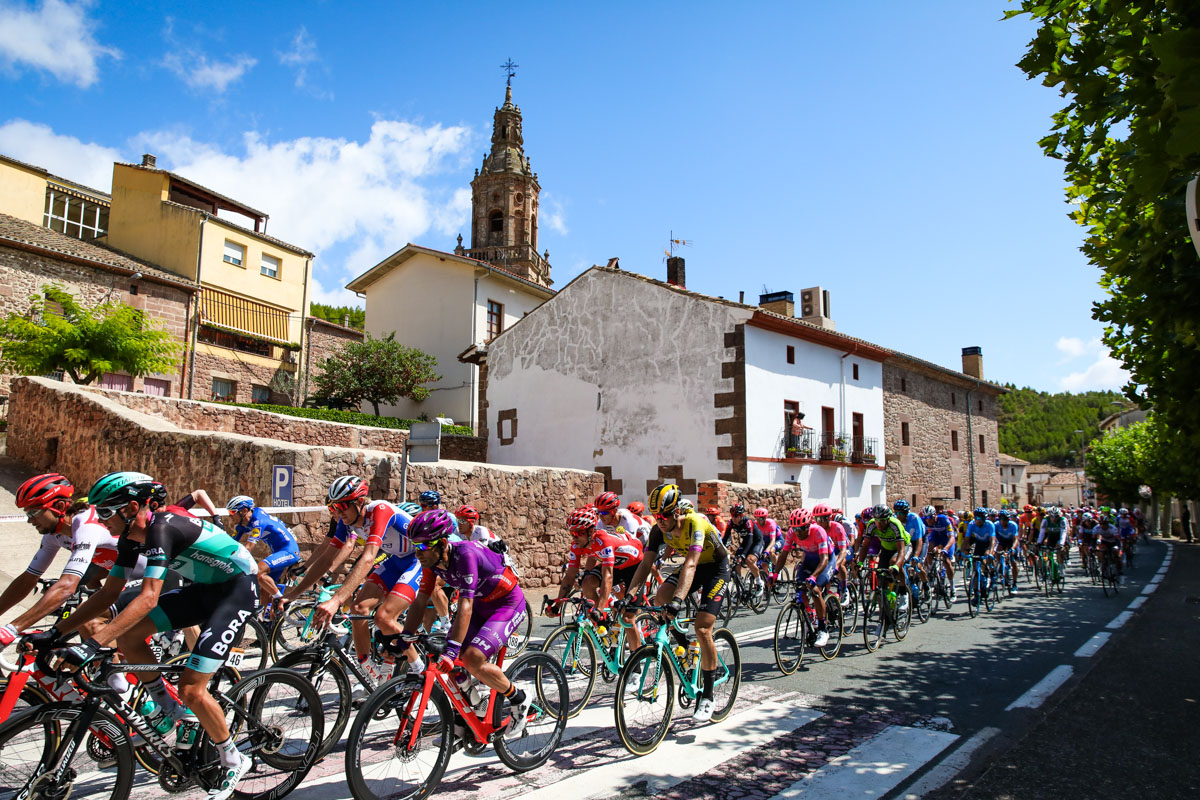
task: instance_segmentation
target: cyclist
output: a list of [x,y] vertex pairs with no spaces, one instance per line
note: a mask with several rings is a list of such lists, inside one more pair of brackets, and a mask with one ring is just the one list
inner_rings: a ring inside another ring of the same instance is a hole
[[815,641],[815,647],[822,647],[828,643],[828,634],[826,624],[826,608],[821,589],[827,585],[834,572],[836,563],[831,542],[824,528],[815,522],[813,512],[799,507],[789,514],[789,528],[783,546],[773,565],[773,572],[777,574],[793,548],[799,548],[803,555],[796,576],[797,582],[806,581],[812,584],[814,588],[812,592],[813,606],[818,622]]
[[[221,708],[207,691],[209,680],[228,655],[230,643],[238,641],[245,622],[258,606],[257,564],[246,549],[211,522],[170,512],[152,511],[147,503],[162,487],[148,475],[134,472],[114,472],[101,477],[88,493],[97,517],[119,541],[117,555],[105,585],[69,617],[57,623],[47,636],[67,635],[117,602],[116,618],[79,644],[53,652],[71,666],[80,667],[95,658],[100,648],[115,641],[132,663],[152,663],[155,658],[145,639],[154,633],[200,625],[203,629],[176,687],[185,710],[167,692],[160,675],[141,675],[146,690],[173,720],[191,713],[216,744],[222,769],[221,778],[207,796],[212,800],[227,800],[254,763],[236,748]],[[120,591],[144,554],[146,564],[140,588],[134,597]],[[160,593],[169,564],[191,583],[173,591]]]
[[909,534],[911,545],[911,552],[910,557],[919,561],[923,559],[925,552],[925,544],[924,539],[926,531],[925,525],[919,514],[912,511],[909,501],[902,499],[897,499],[893,505],[893,510],[898,518],[904,525]]
[[955,526],[952,519],[946,513],[939,513],[932,505],[924,507],[923,512],[925,517],[927,550],[925,559],[927,571],[935,558],[940,558],[945,566],[951,604],[957,600],[955,580],[954,556],[956,543]]
[[[0,629],[0,648],[7,647],[23,631],[32,627],[72,597],[81,585],[87,586],[109,572],[115,560],[118,541],[98,519],[94,508],[84,502],[72,503],[74,486],[60,473],[48,473],[29,478],[18,487],[15,498],[17,506],[25,512],[27,520],[41,536],[41,543],[24,573],[13,580],[0,596],[0,614],[5,613],[25,598],[36,588],[38,580],[51,565],[60,550],[68,550],[70,556],[58,580],[47,589],[31,609]],[[86,636],[99,627],[99,623],[89,625]],[[144,561],[137,567],[139,577]]]
[[1086,571],[1088,562],[1088,552],[1095,547],[1096,541],[1095,529],[1097,524],[1096,520],[1091,512],[1085,511],[1082,515],[1078,529],[1077,541],[1080,558],[1081,568]]
[[1101,559],[1113,558],[1117,566],[1119,576],[1124,576],[1124,560],[1122,556],[1122,544],[1119,529],[1116,524],[1116,519],[1109,513],[1102,516],[1100,522],[1093,529]]
[[1012,520],[1010,512],[1006,510],[999,510],[998,519],[994,526],[994,532],[996,539],[996,552],[1002,554],[1012,551],[1014,556],[1011,564],[1012,574],[1012,593],[1017,594],[1018,563],[1020,559],[1016,558],[1019,551],[1019,527],[1016,522]]
[[[485,685],[501,694],[509,702],[510,722],[503,734],[507,738],[519,737],[526,725],[528,712],[534,700],[533,686],[517,686],[491,661],[525,616],[525,599],[515,572],[505,564],[501,555],[480,542],[448,540],[455,528],[453,516],[438,507],[417,514],[408,525],[408,532],[423,570],[416,601],[418,608],[424,607],[434,592],[438,577],[458,593],[458,608],[441,656],[431,666],[444,674],[451,672],[459,658],[468,672]],[[404,623],[403,638],[413,641],[421,624],[421,615],[413,614]]]
[[[987,509],[981,507],[975,509],[973,513],[973,519],[966,524],[965,538],[968,548],[974,556],[978,558],[991,557],[996,547],[995,526],[987,517]],[[990,574],[984,574],[990,578]]]
[[[453,515],[458,522],[460,531],[469,531],[468,533],[459,535],[465,540],[476,541],[486,544],[501,542],[501,538],[484,526],[479,524],[480,514],[475,507],[468,505],[461,505]],[[413,515],[423,509],[418,505]],[[410,505],[405,503],[400,509],[404,511],[404,505]]]
[[621,508],[618,496],[612,492],[604,492],[595,498],[593,504],[599,515],[599,525],[610,534],[632,538],[638,541],[643,548],[648,541],[650,525],[627,509]]
[[730,508],[731,518],[727,530],[738,533],[740,538],[736,555],[737,565],[736,570],[739,578],[745,575],[745,570],[749,568],[753,581],[752,593],[756,594],[764,590],[764,586],[758,562],[763,556],[765,544],[762,534],[747,515],[745,506],[739,503]]
[[633,501],[628,504],[627,508],[636,516],[640,518],[650,526],[654,524],[653,518],[645,513],[645,504],[639,501]]
[[[352,613],[358,615],[373,614],[375,624],[383,636],[401,633],[397,620],[411,606],[421,579],[421,568],[406,532],[411,517],[392,504],[382,500],[368,501],[368,485],[361,477],[346,475],[335,479],[328,489],[326,501],[331,515],[340,521],[332,541],[332,550],[341,549],[358,537],[365,538],[363,551],[337,590],[329,599],[317,605],[313,612],[313,625],[318,629],[326,626],[342,606],[354,596]],[[377,684],[391,677],[385,668],[376,666],[371,658],[371,636],[366,620],[354,620],[352,629],[355,651],[366,672]],[[312,562],[301,582],[285,592],[285,599],[291,601],[316,583],[328,570],[328,563]],[[423,664],[414,648],[408,648],[406,656],[413,670],[422,670]],[[388,557],[376,565],[376,558],[382,552]]]
[[714,506],[705,507],[704,513],[707,518],[722,535],[722,540],[728,549],[731,545],[732,532],[728,532],[726,522],[721,519],[719,507]]
[[1063,553],[1070,551],[1066,546],[1067,524],[1062,516],[1061,509],[1055,506],[1049,509],[1041,523],[1039,535],[1037,540],[1037,544],[1053,548],[1058,554],[1061,569],[1065,569],[1066,562]]
[[622,598],[643,556],[642,544],[636,539],[609,532],[603,527],[597,509],[585,506],[574,511],[567,517],[567,528],[573,540],[567,556],[567,565],[554,606],[558,605],[566,598],[582,566],[584,571],[580,595],[596,604],[597,624],[607,623],[607,611],[615,586],[617,596]]
[[769,517],[769,513],[766,508],[760,507],[753,511],[753,523],[755,527],[762,536],[764,544],[764,552],[770,558],[777,552],[782,543],[781,531],[777,523]]
[[860,562],[874,551],[878,550],[880,568],[891,568],[897,575],[897,580],[904,591],[899,592],[898,612],[902,614],[907,612],[910,593],[908,586],[907,577],[902,567],[906,559],[910,546],[909,533],[901,522],[885,504],[878,504],[871,511],[871,519],[861,541],[857,558]]
[[270,589],[272,600],[281,596],[278,586],[286,580],[286,573],[301,560],[298,544],[290,530],[282,521],[268,514],[255,504],[253,498],[245,495],[237,495],[225,504],[235,529],[234,539],[240,542],[246,537],[246,545],[259,541],[271,549],[271,553],[259,562],[260,577],[260,584]]
[[[664,611],[667,617],[674,618],[683,606],[685,597],[694,590],[700,591],[701,601],[695,617],[694,626],[701,653],[702,691],[693,715],[694,721],[709,721],[715,709],[713,689],[718,664],[713,629],[730,575],[729,555],[721,540],[721,535],[703,515],[695,512],[675,515],[682,495],[676,484],[663,484],[652,490],[649,499],[649,507],[657,521],[651,531],[649,547],[633,579],[633,585],[642,586],[655,559],[668,547],[684,557],[683,565],[661,585],[656,596],[656,603],[665,605]],[[640,636],[633,627],[634,649],[641,644]],[[626,612],[626,623],[633,623],[633,612]]]
[[[851,545],[849,533],[840,520],[841,512],[822,503],[815,506],[812,512],[813,519],[817,526],[825,530],[830,540],[832,550],[833,570],[839,577],[844,585],[848,578],[845,566],[846,557]],[[830,590],[836,592],[837,587],[835,583]]]

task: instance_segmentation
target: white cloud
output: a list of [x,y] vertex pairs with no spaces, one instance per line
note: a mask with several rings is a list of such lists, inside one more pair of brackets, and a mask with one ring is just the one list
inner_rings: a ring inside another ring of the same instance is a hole
[[1081,356],[1086,352],[1088,345],[1083,339],[1076,337],[1060,337],[1056,343],[1056,348],[1068,358],[1075,358]]
[[123,159],[118,150],[94,143],[86,143],[74,137],[55,133],[49,126],[20,119],[13,119],[0,126],[0,152],[22,161],[44,168],[57,175],[106,192],[110,191],[113,162]]
[[1060,388],[1066,391],[1078,392],[1093,390],[1118,390],[1128,382],[1129,374],[1121,365],[1119,361],[1113,358],[1106,352],[1101,352],[1085,370],[1069,374],[1059,379]]
[[279,62],[284,65],[295,68],[295,86],[299,88],[305,85],[307,78],[307,67],[318,59],[316,43],[309,35],[305,27],[301,26],[292,38],[290,49],[278,54]]
[[70,4],[61,0],[44,0],[36,9],[6,0],[0,0],[0,65],[9,70],[24,66],[47,71],[60,81],[87,88],[99,79],[99,61],[105,56],[118,59],[122,56],[118,50],[99,44],[93,36],[97,23],[85,15],[92,2],[88,0]]
[[565,236],[568,232],[565,211],[561,203],[547,193],[542,193],[539,212],[539,224],[547,226],[561,235]]
[[205,54],[194,51],[186,51],[182,53],[173,52],[164,57],[162,64],[174,73],[193,89],[210,89],[219,94],[224,92],[228,85],[236,81],[257,64],[257,59],[246,55],[238,55],[227,61],[210,61]]

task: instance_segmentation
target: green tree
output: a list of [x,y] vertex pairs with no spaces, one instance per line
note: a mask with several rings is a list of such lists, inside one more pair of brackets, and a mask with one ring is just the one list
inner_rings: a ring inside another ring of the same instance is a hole
[[340,325],[347,321],[350,327],[361,330],[365,328],[365,309],[349,306],[334,306],[313,302],[310,305],[310,315]]
[[178,365],[179,342],[141,311],[122,303],[106,302],[86,310],[67,291],[48,285],[43,287],[43,296],[32,296],[30,311],[24,315],[12,313],[0,320],[0,368],[22,374],[45,375],[61,370],[77,384],[90,384],[107,372],[121,372],[134,376],[170,371]]
[[1085,443],[1099,436],[1099,423],[1116,410],[1112,404],[1122,396],[1115,392],[1052,393],[1041,392],[1027,387],[1019,389],[1010,384],[1008,393],[1000,397],[998,418],[1000,446],[1002,452],[1036,463],[1049,463],[1061,466],[1078,460],[1078,454],[1071,456],[1070,451],[1078,452],[1081,442],[1076,430],[1084,430]]
[[370,402],[377,417],[380,403],[394,403],[402,397],[420,401],[427,397],[431,391],[423,385],[441,378],[436,372],[437,361],[435,357],[418,349],[407,347],[395,341],[393,333],[381,339],[373,338],[368,332],[362,342],[348,342],[335,354],[321,361],[316,367],[322,372],[313,379],[317,389],[315,399],[327,402],[331,401],[357,406],[362,402]]
[[1093,444],[1088,454],[1087,475],[1096,486],[1097,492],[1117,504],[1137,501],[1139,485],[1151,483],[1154,454],[1157,449],[1157,439],[1152,421],[1148,421],[1111,431]]
[[[1052,131],[1040,143],[1046,155],[1063,161],[1072,218],[1088,230],[1081,250],[1101,271],[1100,283],[1109,296],[1094,306],[1093,317],[1105,323],[1104,342],[1132,375],[1125,395],[1154,408],[1162,427],[1191,451],[1200,444],[1200,404],[1195,402],[1194,376],[1200,373],[1200,260],[1190,240],[1185,215],[1185,186],[1200,169],[1200,4],[1190,0],[1146,0],[1140,3],[1111,0],[1021,0],[1019,10],[1006,11],[1006,17],[1027,14],[1040,26],[1019,66],[1029,76],[1058,89],[1068,104],[1053,115]],[[1200,469],[1194,462],[1184,466],[1194,484]]]

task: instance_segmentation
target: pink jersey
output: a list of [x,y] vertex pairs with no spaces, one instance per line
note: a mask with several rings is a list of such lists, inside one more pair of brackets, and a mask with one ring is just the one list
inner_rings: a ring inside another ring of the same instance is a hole
[[778,524],[772,519],[766,518],[765,524],[760,524],[759,518],[754,518],[754,524],[756,528],[762,535],[765,542],[773,542],[782,532]]
[[828,534],[823,527],[814,523],[808,526],[807,530],[802,536],[797,529],[788,529],[783,547],[783,552],[788,552],[794,548],[803,551],[805,561],[819,561],[822,556],[832,557],[832,543]]
[[843,550],[850,546],[850,538],[849,533],[843,523],[831,520],[829,526],[828,535],[833,547],[839,550]]

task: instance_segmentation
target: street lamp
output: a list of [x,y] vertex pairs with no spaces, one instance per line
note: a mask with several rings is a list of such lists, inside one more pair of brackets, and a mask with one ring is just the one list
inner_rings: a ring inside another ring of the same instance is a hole
[[1085,431],[1081,429],[1073,431],[1081,436],[1081,446],[1080,450],[1083,470],[1083,475],[1079,482],[1079,488],[1080,506],[1083,506],[1083,485],[1086,480],[1086,450],[1084,440]]

